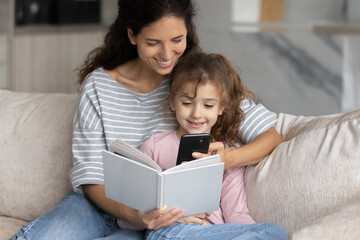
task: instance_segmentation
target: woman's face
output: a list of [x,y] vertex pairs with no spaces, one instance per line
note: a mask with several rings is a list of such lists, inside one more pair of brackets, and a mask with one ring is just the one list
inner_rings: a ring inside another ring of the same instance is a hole
[[142,29],[138,35],[134,36],[130,28],[128,31],[128,35],[132,44],[136,44],[139,57],[147,66],[160,75],[166,75],[171,72],[176,62],[186,49],[186,39],[187,31],[184,20],[180,18],[172,16],[164,17],[157,21],[150,24]]

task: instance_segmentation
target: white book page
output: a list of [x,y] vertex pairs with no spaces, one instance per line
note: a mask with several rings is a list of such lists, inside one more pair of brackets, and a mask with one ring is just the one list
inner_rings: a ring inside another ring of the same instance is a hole
[[121,155],[133,160],[151,167],[156,170],[160,172],[162,172],[162,171],[161,167],[157,164],[150,158],[139,150],[133,147],[127,143],[119,139],[117,139],[110,144],[110,151]]
[[198,167],[210,165],[221,162],[220,156],[217,154],[215,155],[213,155],[199,159],[194,160],[178,165],[168,169],[163,172],[165,173],[174,172],[176,171],[190,169]]

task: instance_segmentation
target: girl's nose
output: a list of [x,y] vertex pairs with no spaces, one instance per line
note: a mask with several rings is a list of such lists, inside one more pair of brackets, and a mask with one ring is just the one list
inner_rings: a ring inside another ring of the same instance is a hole
[[193,111],[192,109],[191,116],[194,118],[200,118],[201,116],[201,108],[198,106],[194,106]]

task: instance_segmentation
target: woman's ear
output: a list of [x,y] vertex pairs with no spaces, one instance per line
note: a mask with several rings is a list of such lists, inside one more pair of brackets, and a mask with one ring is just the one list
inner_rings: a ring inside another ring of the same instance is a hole
[[132,30],[129,28],[127,28],[127,32],[129,40],[130,40],[131,44],[136,45],[136,39],[134,35]]

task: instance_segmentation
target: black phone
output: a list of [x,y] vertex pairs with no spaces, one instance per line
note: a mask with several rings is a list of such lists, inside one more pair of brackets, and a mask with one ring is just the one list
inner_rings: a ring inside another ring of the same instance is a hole
[[202,133],[200,134],[186,134],[181,136],[176,165],[180,164],[184,161],[190,161],[195,159],[191,156],[193,152],[208,153],[208,150],[211,139],[211,137],[209,133]]

